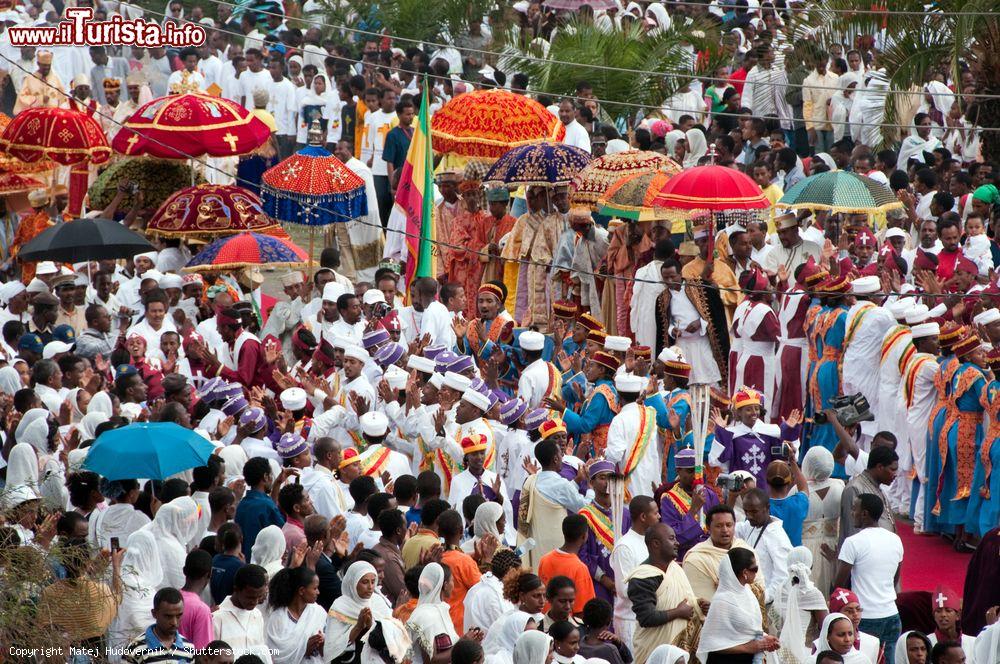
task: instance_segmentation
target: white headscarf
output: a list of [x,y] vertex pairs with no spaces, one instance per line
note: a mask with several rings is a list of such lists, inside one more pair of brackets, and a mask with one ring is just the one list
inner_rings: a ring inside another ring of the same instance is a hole
[[158,544],[157,548],[163,573],[160,587],[182,587],[184,583],[183,569],[190,541],[196,535],[199,522],[198,513],[198,506],[189,496],[182,496],[160,507],[151,523],[139,530],[152,533]]
[[246,453],[240,445],[230,445],[220,448],[217,454],[225,463],[225,481],[227,485],[234,480],[242,477],[243,471],[243,467],[247,460]]
[[605,152],[606,155],[610,155],[628,151],[631,149],[628,143],[621,139],[611,139],[608,143]]
[[66,400],[70,401],[71,409],[71,423],[76,424],[80,422],[84,416],[84,414],[80,409],[78,403],[78,398],[82,388],[73,388],[67,395]]
[[513,652],[513,664],[545,664],[552,645],[553,639],[549,635],[537,630],[533,630],[523,633],[519,636]]
[[931,98],[931,104],[946,117],[955,101],[955,96],[951,89],[946,85],[939,81],[930,81],[925,85],[924,90]]
[[707,661],[708,653],[721,651],[744,644],[757,638],[762,632],[762,617],[759,603],[749,586],[741,584],[732,566],[729,555],[722,557],[719,564],[719,583],[703,627],[697,652],[698,659],[703,662]]
[[528,621],[532,619],[531,615],[522,611],[515,611],[500,618],[489,630],[482,644],[486,660],[490,664],[504,662],[512,662],[512,654],[518,639],[524,632]]
[[148,627],[150,620],[150,612],[153,607],[153,598],[157,590],[162,587],[163,571],[158,553],[159,543],[151,530],[141,529],[129,536],[125,544],[125,553],[122,560],[121,574],[123,590],[122,600],[116,617],[110,628],[112,644],[127,643],[140,634]]
[[681,140],[686,138],[685,132],[679,129],[675,129],[665,133],[664,140],[667,156],[675,160],[675,147],[678,140]]
[[670,29],[672,24],[671,18],[663,5],[659,3],[655,2],[649,5],[646,10],[645,15],[646,20],[653,20],[656,25],[649,30],[648,35],[654,36]]
[[109,416],[101,412],[90,412],[88,408],[88,413],[82,417],[76,427],[80,432],[81,441],[86,441],[96,438],[96,428],[101,424],[110,420]]
[[251,549],[251,563],[261,566],[267,571],[269,578],[273,577],[283,566],[282,562],[286,549],[286,542],[282,529],[275,525],[270,525],[260,531]]
[[[891,664],[909,664],[909,660],[908,656],[906,643],[908,638],[911,634],[920,634],[915,630],[911,630],[902,633],[896,642],[896,647],[894,653],[894,662]],[[975,652],[978,660],[979,653]],[[982,660],[985,662],[990,660]]]
[[15,441],[31,444],[39,454],[44,455],[50,454],[48,447],[48,423],[47,419],[50,413],[46,408],[35,408],[27,411],[20,421],[15,431]]
[[686,651],[674,645],[664,644],[657,647],[651,652],[646,664],[676,664],[680,661],[687,664],[689,659],[689,653]]
[[693,128],[686,131],[685,135],[687,146],[683,166],[685,168],[690,168],[698,165],[699,160],[706,155],[708,150],[707,141],[704,132],[697,128]]
[[[814,647],[817,653],[827,650],[833,650],[828,641],[828,633],[832,624],[836,621],[841,619],[851,621],[848,617],[840,613],[830,613],[825,618],[820,629],[819,636],[814,642]],[[851,650],[841,656],[844,658],[844,664],[872,664],[866,655],[860,652],[853,644]]]
[[[373,621],[382,622],[386,643],[394,653],[401,647],[405,653],[410,644],[405,629],[400,629],[402,625],[392,618],[390,608],[384,601],[372,601],[376,596],[364,600],[358,593],[357,587],[363,577],[370,574],[377,578],[377,572],[372,565],[364,561],[355,561],[348,567],[343,576],[341,596],[335,599],[330,611],[325,631],[324,660],[329,661],[348,651],[349,646],[353,647],[348,637],[361,611],[366,608],[371,610]],[[393,630],[399,630],[398,634]]]
[[88,407],[88,414],[93,413],[104,413],[109,419],[113,414],[113,402],[109,394],[103,390],[94,395]]
[[821,489],[827,486],[834,470],[834,459],[832,453],[824,447],[814,446],[809,449],[803,458],[802,469],[803,474],[809,483],[810,488]]
[[779,605],[783,619],[780,635],[781,643],[798,662],[804,662],[809,654],[805,644],[808,621],[803,625],[801,612],[805,610],[826,609],[822,594],[818,592],[810,578],[813,560],[812,552],[804,546],[797,546],[789,552],[787,562],[789,573],[781,589],[780,601]]
[[450,607],[440,596],[445,582],[445,572],[440,564],[432,562],[426,565],[420,575],[418,583],[419,591],[418,603],[407,623],[413,634],[416,641],[420,642],[423,650],[432,655],[434,654],[434,639],[441,634],[447,634],[455,644],[459,637],[455,630],[449,611]]
[[25,442],[14,445],[9,454],[5,489],[0,495],[6,498],[7,493],[19,487],[26,487],[37,496],[39,489],[39,471],[38,458],[34,448]]
[[503,533],[500,533],[497,527],[497,522],[503,515],[503,509],[501,505],[495,502],[490,501],[482,503],[477,509],[473,521],[473,527],[474,537],[463,544],[462,549],[468,553],[472,552],[477,544],[485,534],[492,534],[501,544],[504,540]]
[[19,390],[24,388],[20,374],[14,366],[8,365],[0,369],[0,392],[12,396]]

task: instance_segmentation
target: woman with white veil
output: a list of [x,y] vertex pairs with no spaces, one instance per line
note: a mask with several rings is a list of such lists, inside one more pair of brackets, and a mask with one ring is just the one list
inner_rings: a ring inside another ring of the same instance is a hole
[[449,605],[445,600],[450,596],[452,587],[451,574],[449,568],[433,562],[426,565],[420,575],[418,583],[419,593],[418,603],[407,623],[414,645],[414,663],[419,664],[428,664],[434,656],[444,650],[450,649],[459,639],[450,616]]
[[687,664],[689,660],[689,653],[678,646],[667,644],[663,644],[654,649],[647,660],[647,664]]
[[133,639],[144,632],[151,622],[151,611],[153,607],[153,598],[157,590],[162,587],[163,572],[157,550],[160,544],[151,530],[138,530],[126,540],[121,572],[123,593],[117,614],[109,629],[109,644],[112,653],[126,645]]
[[87,409],[87,413],[102,413],[108,418],[114,416],[114,403],[109,393],[104,391],[100,391],[92,397],[91,401]]
[[43,407],[27,410],[16,428],[14,436],[16,443],[25,443],[34,448],[38,461],[40,484],[34,489],[50,509],[67,509],[69,496],[65,483],[65,469],[52,448],[56,428],[49,426],[50,412]]
[[501,527],[501,520],[505,521],[503,509],[499,503],[490,501],[482,503],[477,509],[473,521],[473,529],[474,537],[462,544],[461,549],[468,554],[474,553],[476,544],[487,534],[494,536],[501,545],[504,541],[504,532],[505,528]]
[[18,443],[10,450],[7,466],[6,484],[0,495],[0,509],[9,509],[15,505],[10,504],[14,497],[14,490],[25,488],[37,497],[39,487],[38,479],[39,475],[38,458],[33,447],[26,443]]
[[389,664],[401,664],[410,646],[410,638],[404,625],[392,617],[390,607],[383,601],[373,601],[378,581],[377,571],[370,563],[358,560],[352,563],[345,571],[342,582],[342,595],[335,600],[328,614],[326,624],[323,656],[324,662],[353,662],[357,650],[361,649],[361,662],[385,661]]
[[553,658],[553,638],[542,631],[533,630],[522,633],[519,637],[513,652],[513,664],[550,664]]
[[859,84],[860,76],[851,72],[842,75],[838,81],[838,89],[831,97],[829,109],[829,118],[833,126],[834,138],[837,141],[841,140],[845,135],[850,136],[851,132],[850,123],[851,110],[854,102],[855,90]]
[[183,569],[191,539],[196,535],[199,521],[197,504],[188,496],[182,496],[160,507],[151,523],[138,531],[151,533],[157,541],[157,550],[162,570],[162,578],[157,589],[165,587],[182,588],[185,582]]
[[684,158],[683,167],[686,169],[697,166],[700,159],[706,155],[708,150],[707,140],[704,132],[701,129],[693,128],[686,131],[685,136],[687,150]]
[[268,595],[268,609],[265,628],[267,644],[271,650],[273,664],[323,664],[323,648],[317,636],[323,633],[327,618],[326,612],[316,603],[319,592],[319,580],[314,571],[305,566],[281,569],[271,578]]
[[840,613],[830,613],[824,620],[820,629],[820,634],[813,644],[814,654],[807,659],[808,664],[816,664],[816,655],[821,652],[830,650],[840,655],[843,659],[844,664],[874,664],[869,658],[855,647],[855,636],[853,623],[848,617]]
[[733,548],[719,562],[719,585],[714,595],[701,632],[697,653],[698,660],[704,664],[750,664],[758,653],[776,651],[781,643],[776,637],[764,634],[762,616],[759,602],[750,587],[757,575],[758,565],[753,551],[743,548]]
[[810,653],[807,644],[811,642],[819,632],[819,628],[828,612],[826,601],[823,595],[810,579],[813,557],[809,549],[803,546],[792,548],[787,560],[788,576],[776,601],[778,617],[773,627],[779,632],[782,648],[771,660],[785,664],[802,664]]
[[837,549],[841,495],[844,488],[843,480],[831,478],[834,468],[834,459],[830,451],[818,446],[810,448],[803,459],[802,471],[807,481],[809,490],[809,509],[803,524],[802,544],[812,552],[813,564],[811,578],[816,587],[827,597],[834,578],[836,561],[830,561],[823,553],[823,544],[827,545],[833,549]]
[[20,372],[11,364],[0,369],[0,392],[9,396],[13,396],[16,392],[25,387],[22,381]]
[[287,545],[282,529],[275,525],[270,525],[260,531],[251,549],[251,563],[263,567],[267,573],[269,579],[273,578],[282,568]]
[[484,664],[512,664],[512,653],[520,635],[526,631],[535,629],[536,623],[530,614],[522,611],[515,611],[504,616],[491,626],[483,643],[485,657]]

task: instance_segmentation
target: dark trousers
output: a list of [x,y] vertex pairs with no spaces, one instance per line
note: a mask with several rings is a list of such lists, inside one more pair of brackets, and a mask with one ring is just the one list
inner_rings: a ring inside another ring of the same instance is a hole
[[283,160],[292,155],[295,150],[296,144],[296,139],[295,135],[281,135],[276,135],[280,159]]
[[374,184],[376,192],[380,219],[383,228],[386,228],[389,216],[393,205],[393,201],[390,184],[388,176],[374,175]]

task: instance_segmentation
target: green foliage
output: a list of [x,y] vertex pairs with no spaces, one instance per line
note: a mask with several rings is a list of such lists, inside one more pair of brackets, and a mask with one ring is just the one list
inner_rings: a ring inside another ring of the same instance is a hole
[[[116,192],[118,183],[125,180],[137,183],[143,195],[143,207],[155,210],[171,195],[181,189],[197,184],[206,183],[205,179],[198,174],[192,182],[191,169],[186,162],[164,160],[149,158],[131,158],[115,161],[99,175],[89,189],[90,208],[103,209],[110,203]],[[134,203],[131,194],[126,194],[118,209],[123,212],[128,210]]]
[[[659,108],[666,99],[700,73],[708,72],[720,62],[718,33],[707,24],[695,23],[682,31],[671,29],[650,38],[637,23],[624,32],[605,33],[590,23],[572,22],[558,30],[546,55],[537,47],[522,49],[508,45],[501,60],[501,70],[525,72],[529,77],[532,90],[557,95],[574,94],[578,82],[585,80],[592,84],[596,98],[624,103],[603,103],[603,109],[615,118],[633,117],[639,109],[636,104],[649,109]],[[707,50],[711,54],[691,76],[681,76],[676,73],[690,70],[692,44],[695,50]],[[582,67],[559,64],[565,62],[579,63]]]

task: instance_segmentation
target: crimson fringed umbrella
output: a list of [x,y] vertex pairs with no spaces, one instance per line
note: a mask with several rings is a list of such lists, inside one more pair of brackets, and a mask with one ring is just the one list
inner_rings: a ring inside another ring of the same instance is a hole
[[770,207],[770,202],[763,194],[761,188],[749,177],[738,170],[716,165],[707,165],[687,169],[672,177],[658,194],[652,199],[652,205],[659,207],[693,210],[708,210],[712,211],[764,209]]
[[111,141],[115,150],[128,156],[145,155],[170,159],[184,159],[202,156],[227,157],[249,154],[261,146],[270,137],[270,129],[259,119],[239,104],[230,100],[201,93],[187,93],[154,99],[137,109]]
[[227,270],[236,270],[253,266],[289,267],[298,268],[304,265],[308,257],[306,252],[290,241],[263,234],[247,232],[220,238],[207,245],[187,263],[183,270],[187,272],[213,272]]

